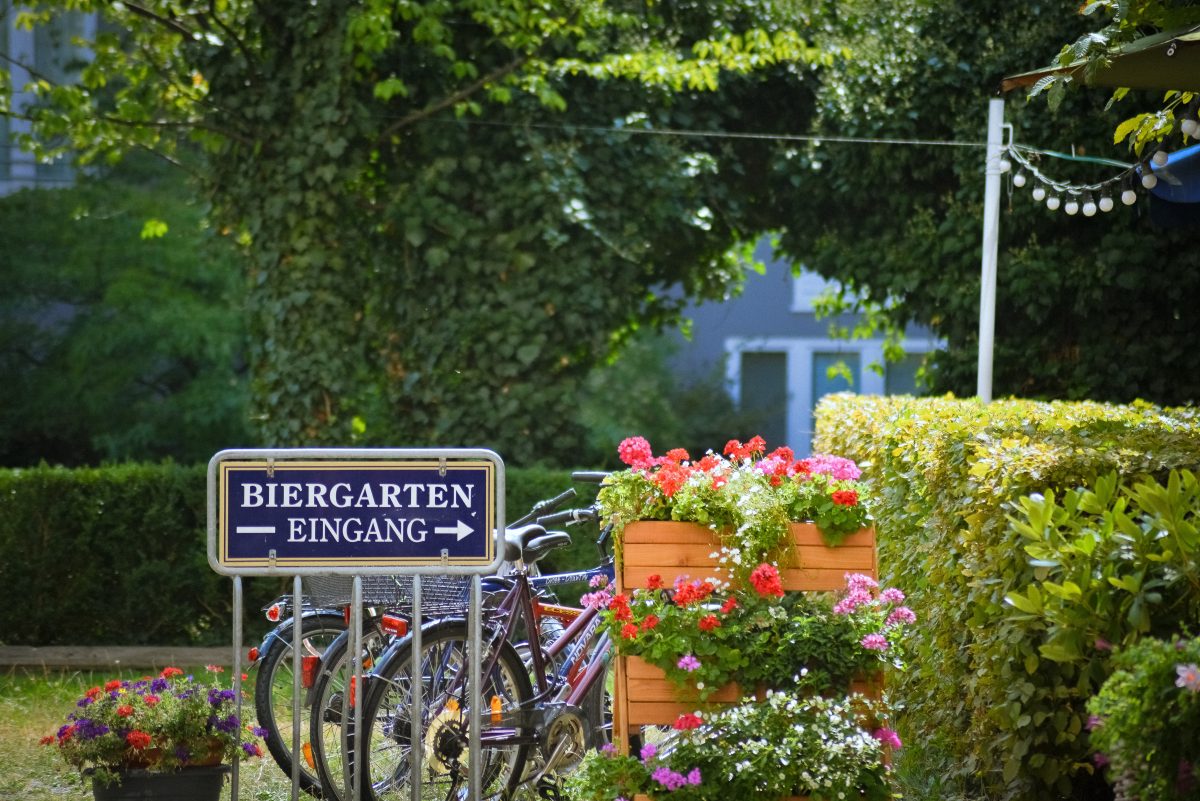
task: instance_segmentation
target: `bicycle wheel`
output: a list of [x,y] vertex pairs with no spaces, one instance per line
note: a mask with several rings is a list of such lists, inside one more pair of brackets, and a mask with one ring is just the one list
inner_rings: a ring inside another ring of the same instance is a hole
[[[350,631],[345,631],[325,651],[312,693],[309,738],[313,763],[320,783],[323,798],[333,801],[341,801],[345,784],[343,752],[343,698],[353,672],[353,666],[348,657],[350,650]],[[380,629],[373,628],[363,632],[363,654],[362,661],[364,674],[371,670],[375,662],[390,640]]]
[[[254,691],[255,710],[258,723],[266,732],[264,739],[269,752],[284,773],[290,777],[292,770],[293,710],[294,680],[292,646],[294,620],[289,619],[278,626],[260,656]],[[341,614],[319,612],[302,618],[301,656],[319,659],[336,637],[347,628]],[[306,792],[319,797],[320,789],[319,778],[305,760],[301,760],[300,787]],[[308,710],[302,698],[301,709],[301,734],[306,735],[309,729]]]
[[[423,631],[419,664],[422,698],[422,724],[420,797],[426,801],[463,800],[469,793],[469,750],[468,727],[471,699],[464,697],[465,674],[470,659],[466,624],[458,620],[436,623]],[[372,676],[363,714],[363,799],[405,801],[411,796],[412,777],[410,773],[413,673],[411,637],[398,644]],[[502,714],[529,704],[532,694],[527,672],[511,643],[502,642],[495,667],[482,678],[481,717],[485,731],[497,703]],[[482,799],[508,798],[520,781],[529,746],[522,744],[483,744],[480,756]],[[350,736],[351,748],[358,747],[358,738]]]

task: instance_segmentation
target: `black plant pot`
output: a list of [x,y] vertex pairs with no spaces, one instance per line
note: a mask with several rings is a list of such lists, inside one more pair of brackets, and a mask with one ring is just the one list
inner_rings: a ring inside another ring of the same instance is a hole
[[95,801],[219,801],[226,774],[231,770],[228,766],[220,765],[208,767],[192,767],[173,772],[159,772],[143,770],[120,771],[120,783],[107,786],[93,780],[93,790]]

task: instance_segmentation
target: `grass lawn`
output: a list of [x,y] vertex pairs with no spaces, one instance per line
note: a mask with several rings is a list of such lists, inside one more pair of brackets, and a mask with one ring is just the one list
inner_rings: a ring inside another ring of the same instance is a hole
[[[55,732],[87,689],[113,678],[139,678],[145,671],[106,672],[34,670],[15,668],[0,674],[0,799],[7,801],[89,801],[93,798],[90,784],[83,783],[78,774],[57,755],[53,746],[38,745],[41,737]],[[290,798],[291,781],[268,756],[246,761],[241,764],[239,801],[275,801]],[[243,703],[243,718],[254,720],[253,704]],[[226,783],[225,798],[230,796],[230,786]]]

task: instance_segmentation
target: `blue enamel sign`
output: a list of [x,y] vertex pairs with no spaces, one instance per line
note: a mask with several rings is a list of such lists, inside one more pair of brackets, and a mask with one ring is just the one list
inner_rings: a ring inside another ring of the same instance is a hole
[[221,572],[302,571],[354,572],[359,568],[405,568],[432,566],[482,569],[492,564],[496,556],[497,459],[331,460],[298,460],[223,458],[219,453],[210,466],[210,483],[216,483],[215,521],[210,521],[210,559]]

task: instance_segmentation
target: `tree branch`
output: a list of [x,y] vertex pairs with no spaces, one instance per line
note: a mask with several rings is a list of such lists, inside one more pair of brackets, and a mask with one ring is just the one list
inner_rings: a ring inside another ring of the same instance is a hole
[[190,39],[195,37],[197,32],[186,27],[174,19],[160,15],[148,9],[133,2],[123,2],[124,6],[136,15],[152,21],[172,31]]
[[531,58],[531,54],[526,54],[517,57],[505,65],[479,79],[437,102],[418,110],[411,112],[383,130],[378,139],[383,140],[400,130],[449,107],[472,95],[488,83],[498,80],[511,73],[523,65]]

